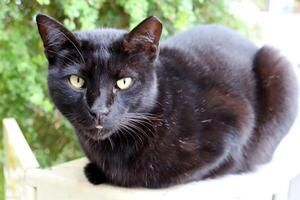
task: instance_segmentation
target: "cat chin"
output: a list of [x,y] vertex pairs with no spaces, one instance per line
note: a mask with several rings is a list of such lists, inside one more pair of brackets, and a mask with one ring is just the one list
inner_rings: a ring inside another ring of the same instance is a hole
[[113,133],[112,131],[104,135],[101,135],[99,138],[99,140],[103,140],[102,141],[108,138],[112,135],[113,135],[114,131]]

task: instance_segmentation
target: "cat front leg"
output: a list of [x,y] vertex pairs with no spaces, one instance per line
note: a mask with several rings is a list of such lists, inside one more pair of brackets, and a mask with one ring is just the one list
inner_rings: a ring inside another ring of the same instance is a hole
[[90,183],[94,184],[95,185],[101,184],[103,183],[107,183],[108,181],[104,173],[103,172],[96,164],[92,163],[89,163],[85,166],[84,171],[85,175]]

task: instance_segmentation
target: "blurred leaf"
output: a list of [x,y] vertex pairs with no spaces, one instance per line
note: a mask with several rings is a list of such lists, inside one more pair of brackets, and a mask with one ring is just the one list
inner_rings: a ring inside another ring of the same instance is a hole
[[37,2],[41,5],[49,5],[50,4],[50,0],[37,0]]

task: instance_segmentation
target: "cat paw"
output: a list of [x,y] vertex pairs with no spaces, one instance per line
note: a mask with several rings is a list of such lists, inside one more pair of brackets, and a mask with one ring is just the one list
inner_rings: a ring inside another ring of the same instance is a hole
[[85,166],[84,171],[84,172],[89,182],[95,185],[96,185],[107,182],[107,180],[103,172],[98,168],[96,164],[92,163],[89,163]]

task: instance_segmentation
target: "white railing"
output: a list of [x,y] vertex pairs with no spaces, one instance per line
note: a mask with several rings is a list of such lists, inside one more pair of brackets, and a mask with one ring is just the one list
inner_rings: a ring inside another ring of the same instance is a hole
[[155,190],[145,189],[131,189],[123,188],[107,185],[94,186],[88,183],[83,173],[83,167],[88,161],[84,158],[68,162],[45,169],[41,169],[34,155],[28,145],[19,127],[14,119],[6,119],[3,121],[4,129],[5,163],[4,171],[5,175],[5,192],[6,200],[77,200],[81,199],[86,200],[154,200],[167,199],[178,200],[186,199],[233,200],[300,200],[300,175],[295,179],[296,175],[300,173],[300,123],[299,118],[296,122],[288,136],[283,140],[275,154],[272,162],[262,167],[255,172],[241,175],[232,175],[213,180],[201,181],[164,189]]
[[5,194],[6,200],[30,200],[34,199],[35,193],[35,189],[25,184],[25,176],[26,170],[40,167],[35,157],[25,139],[19,127],[14,119],[3,119],[4,129],[4,166],[5,188]]

